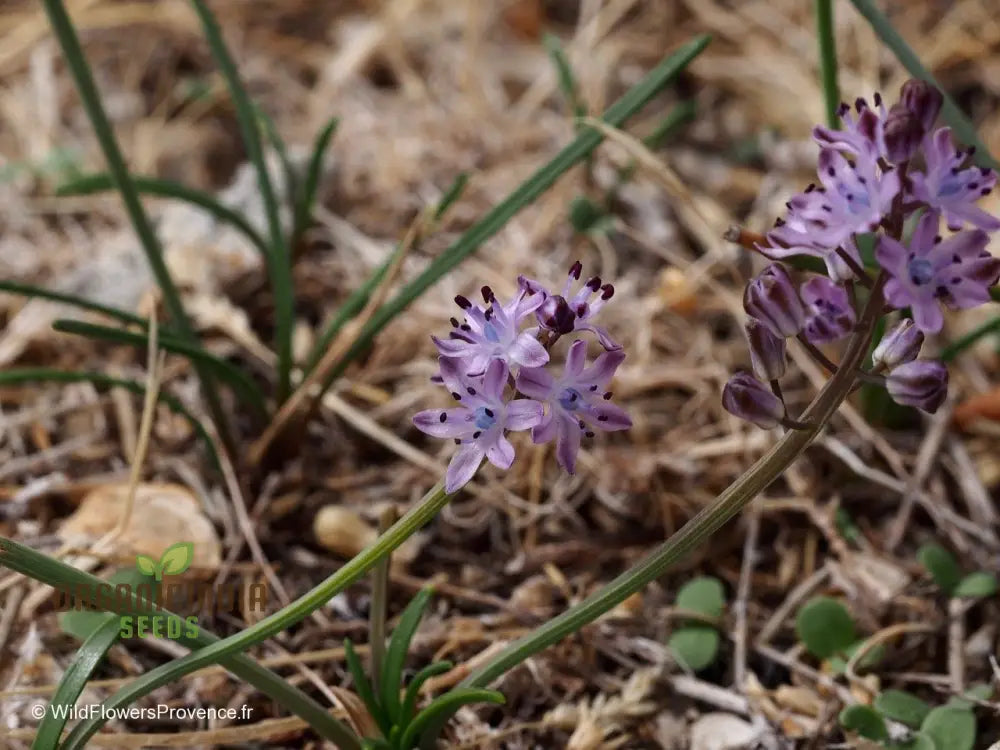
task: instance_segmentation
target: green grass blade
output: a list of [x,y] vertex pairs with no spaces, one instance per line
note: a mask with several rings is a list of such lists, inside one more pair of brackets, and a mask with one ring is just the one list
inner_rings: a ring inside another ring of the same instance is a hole
[[[94,372],[59,370],[47,368],[19,368],[0,371],[0,386],[27,384],[41,382],[76,383],[87,382],[99,388],[122,388],[138,395],[144,395],[146,389],[142,383],[135,381]],[[199,419],[192,414],[178,399],[161,391],[157,399],[163,403],[172,411],[188,420],[197,434],[203,441],[209,453],[215,469],[222,467],[212,439]]]
[[208,45],[227,83],[233,102],[247,154],[257,173],[258,185],[265,210],[269,231],[268,273],[274,297],[275,315],[275,347],[278,358],[278,383],[277,399],[280,404],[290,392],[292,359],[292,337],[294,322],[294,289],[291,271],[291,256],[281,228],[278,202],[266,165],[260,138],[259,118],[242,82],[236,66],[226,46],[218,23],[203,0],[190,0],[200,19]]
[[[341,306],[334,317],[326,326],[316,342],[310,355],[306,369],[307,373],[312,371],[344,325],[361,312],[371,295],[383,280],[388,270],[395,263],[397,256],[405,250],[402,245],[398,245],[393,253]],[[442,197],[434,213],[433,220],[436,222],[441,220],[446,212],[462,194],[468,182],[468,175],[461,172]]]
[[[563,149],[547,164],[538,170],[430,264],[423,273],[403,288],[394,298],[378,309],[361,331],[356,341],[343,358],[331,371],[323,385],[324,391],[340,376],[352,360],[368,349],[377,334],[426,290],[477,250],[487,240],[499,232],[508,221],[545,192],[564,174],[587,157],[603,141],[603,134],[590,127],[581,130],[575,140]],[[686,44],[659,64],[604,113],[602,120],[615,127],[619,127],[676,77],[709,44],[711,36],[703,35]]]
[[[265,417],[267,413],[265,398],[255,382],[245,373],[236,366],[217,357],[198,347],[193,347],[179,339],[166,335],[161,335],[158,341],[160,348],[211,368],[219,378],[230,385],[236,395],[248,403],[260,417]],[[52,324],[53,329],[60,332],[112,343],[140,347],[148,346],[147,335],[129,331],[75,320],[59,319]]]
[[559,38],[553,34],[548,33],[543,36],[543,43],[556,69],[559,87],[570,105],[575,118],[579,118],[587,116],[587,109],[580,95],[579,87]]
[[1000,333],[1000,317],[996,317],[991,320],[984,323],[945,347],[941,352],[940,359],[945,362],[949,362],[953,360],[960,354],[967,349],[972,346],[982,338],[991,334]]
[[[445,493],[442,484],[438,484],[427,493],[424,498],[385,533],[381,535],[368,547],[349,561],[324,581],[281,610],[226,638],[203,647],[181,658],[148,671],[115,693],[103,704],[107,710],[129,705],[157,688],[170,683],[195,670],[214,663],[226,663],[232,655],[244,651],[254,645],[287,629],[330,601],[330,599],[366,574],[380,558],[391,552],[432,519],[454,497]],[[80,742],[85,743],[106,721],[99,716],[79,722]],[[78,744],[64,750],[80,750],[84,744]]]
[[419,713],[407,727],[399,746],[408,750],[413,747],[420,737],[422,733],[432,721],[441,716],[449,716],[463,706],[475,703],[489,703],[500,705],[505,704],[505,699],[502,694],[495,690],[460,687],[453,689],[437,699]]
[[300,187],[296,173],[290,158],[284,141],[281,137],[272,118],[255,102],[251,102],[258,120],[260,128],[277,155],[283,174],[288,202],[293,208],[298,200]]
[[[126,210],[159,287],[172,320],[171,324],[181,338],[197,345],[198,339],[183,306],[179,293],[165,264],[162,249],[145,212],[103,106],[76,32],[61,0],[43,0],[43,4],[54,33],[61,47],[82,102],[108,165],[109,172],[121,196]],[[224,443],[231,446],[232,442],[227,419],[210,374],[199,370],[198,374],[211,414]]]
[[880,38],[912,76],[935,85],[944,95],[942,117],[952,128],[958,142],[976,146],[976,152],[973,158],[974,162],[980,166],[1000,169],[1000,164],[993,158],[988,149],[978,136],[975,127],[937,80],[924,66],[916,54],[892,25],[873,0],[849,0],[869,23]]
[[427,666],[420,670],[413,678],[407,688],[401,710],[401,722],[405,723],[410,721],[414,714],[420,690],[424,683],[432,677],[446,673],[453,668],[453,663],[446,661],[440,661]]
[[[352,731],[326,711],[321,705],[290,683],[245,655],[230,655],[219,662],[228,670],[307,722],[319,734],[344,750],[360,750],[360,744]],[[106,581],[7,538],[0,537],[0,567],[4,567],[56,588],[75,590],[82,586],[93,592]],[[189,638],[182,627],[182,636],[177,642],[191,649],[203,649],[219,642],[219,638],[201,627],[196,637]],[[126,602],[128,609],[118,614],[140,614],[147,611],[139,606],[133,597]],[[156,611],[168,618],[183,619],[163,608]]]
[[399,622],[390,639],[380,680],[381,703],[391,722],[396,725],[402,725],[404,721],[401,712],[402,675],[410,644],[432,596],[432,589],[426,588],[416,594],[401,614]]
[[833,0],[815,0],[815,11],[821,78],[827,123],[833,129],[839,128],[840,121],[838,110],[841,101],[838,84],[838,69],[835,34]]
[[[72,663],[64,674],[38,728],[33,742],[31,746],[32,750],[50,750],[57,747],[64,727],[68,718],[68,713],[76,703],[93,673],[111,647],[119,638],[121,627],[119,618],[112,616],[93,632],[80,647]],[[57,711],[67,712],[60,715]]]
[[[32,285],[0,280],[0,292],[6,292],[32,298],[39,298],[74,306],[85,310],[102,314],[127,325],[135,325],[144,329],[148,328],[148,321],[137,315],[74,295],[56,291]],[[168,333],[170,329],[162,325],[160,330],[164,333]]]
[[349,639],[345,639],[344,644],[346,662],[355,685],[355,690],[365,705],[370,715],[375,721],[383,735],[387,736],[391,730],[392,725],[384,711],[376,696],[371,683],[365,673],[362,664],[353,647],[353,643]]
[[[132,179],[136,190],[143,194],[184,201],[208,212],[221,222],[228,224],[243,233],[247,238],[266,258],[268,251],[267,243],[241,213],[223,204],[206,192],[194,189],[173,181],[150,177],[133,175]],[[110,175],[105,173],[100,173],[86,176],[60,186],[55,193],[59,196],[68,196],[91,195],[114,189],[115,185]]]
[[318,191],[320,176],[328,147],[339,125],[339,119],[334,116],[318,134],[313,147],[306,173],[305,180],[301,193],[296,200],[292,247],[296,247],[300,240],[310,221]]
[[643,138],[642,142],[651,150],[655,150],[661,147],[683,127],[695,119],[697,112],[696,102],[692,99],[687,99],[676,104],[651,133]]

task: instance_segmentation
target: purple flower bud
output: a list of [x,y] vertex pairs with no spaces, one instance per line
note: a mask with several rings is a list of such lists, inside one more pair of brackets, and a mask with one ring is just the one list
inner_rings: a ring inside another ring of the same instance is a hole
[[855,311],[851,305],[846,289],[825,277],[817,276],[804,283],[800,291],[801,298],[808,312],[803,331],[807,339],[814,344],[829,343],[843,338],[852,330],[856,320]]
[[916,359],[920,351],[924,339],[924,335],[915,324],[912,319],[903,319],[885,334],[872,353],[873,366],[877,369],[886,369],[891,370]]
[[901,90],[901,103],[919,119],[924,132],[930,131],[938,115],[943,103],[943,97],[940,91],[932,85],[924,81],[916,79],[910,79],[903,86]]
[[545,328],[560,334],[567,334],[573,331],[576,320],[576,316],[563,296],[559,295],[548,296],[536,312],[536,316],[540,324]]
[[921,143],[925,130],[918,115],[902,104],[896,104],[890,110],[884,125],[884,140],[887,158],[890,162],[898,164],[907,161],[915,154]]
[[898,366],[889,373],[886,382],[887,389],[891,397],[898,403],[914,407],[933,414],[942,404],[947,396],[948,384],[948,369],[938,360],[914,360]]
[[747,285],[744,295],[744,309],[748,314],[768,327],[775,335],[783,337],[794,336],[801,330],[805,320],[805,311],[790,277],[784,267],[779,264],[771,264],[756,278]]
[[756,375],[761,379],[767,381],[780,379],[784,375],[786,367],[786,343],[784,338],[774,335],[769,328],[752,317],[746,324],[745,328],[748,339],[752,367]]
[[745,372],[738,372],[730,378],[723,389],[722,404],[727,411],[740,418],[749,421],[762,428],[771,428],[780,424],[784,414],[784,407],[780,399],[749,373]]

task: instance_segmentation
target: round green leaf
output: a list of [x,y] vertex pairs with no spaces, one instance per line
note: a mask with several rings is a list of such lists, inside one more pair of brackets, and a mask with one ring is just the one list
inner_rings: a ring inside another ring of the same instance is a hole
[[725,599],[724,589],[720,581],[712,577],[699,577],[690,581],[683,586],[678,593],[676,603],[678,608],[700,613],[706,616],[716,618],[722,615]]
[[976,736],[976,722],[973,713],[969,710],[944,706],[940,706],[931,710],[922,723],[921,731],[932,739],[938,748],[950,750],[973,750]]
[[918,551],[917,556],[919,561],[929,573],[937,585],[946,593],[950,595],[962,578],[962,572],[954,556],[939,544],[929,543],[922,546]]
[[885,722],[881,715],[869,706],[856,704],[847,707],[842,710],[839,717],[840,724],[847,730],[852,731],[868,739],[879,741],[886,741],[889,737]]
[[978,571],[970,574],[961,579],[952,592],[954,597],[986,598],[996,594],[998,589],[997,579],[993,574],[983,571]]
[[994,689],[990,684],[980,683],[971,687],[960,696],[954,696],[945,704],[949,707],[971,710],[976,706],[976,701],[988,701],[992,699],[994,694]]
[[931,737],[921,732],[917,732],[907,739],[902,741],[895,742],[887,746],[893,750],[940,750]]
[[707,625],[689,625],[681,628],[673,632],[668,642],[670,648],[678,661],[689,669],[696,672],[706,668],[713,663],[717,655],[720,644],[720,635],[716,629]]
[[189,542],[179,542],[167,548],[164,552],[160,560],[160,566],[163,575],[176,575],[182,573],[188,569],[193,559],[193,543]]
[[846,608],[840,602],[828,597],[815,597],[805,604],[799,611],[796,621],[796,632],[799,639],[814,656],[825,659],[850,647],[856,640],[854,623]]
[[874,702],[874,707],[884,716],[913,728],[918,728],[932,708],[926,702],[910,693],[899,690],[886,690],[877,696]]

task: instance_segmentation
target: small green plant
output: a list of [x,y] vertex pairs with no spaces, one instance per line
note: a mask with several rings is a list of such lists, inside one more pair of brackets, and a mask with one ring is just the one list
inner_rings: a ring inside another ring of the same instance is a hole
[[[871,706],[851,705],[842,710],[839,717],[841,726],[846,730],[879,743],[889,750],[973,750],[977,731],[973,707],[976,700],[988,700],[994,691],[990,685],[977,685],[961,696],[950,699],[945,705],[933,707],[921,698],[905,691],[892,689],[884,691],[877,696]],[[899,728],[891,728],[891,723],[898,724]]]
[[950,597],[965,598],[985,598],[995,595],[998,590],[998,581],[995,575],[986,571],[976,571],[968,573],[962,570],[954,556],[938,543],[927,543],[918,550],[918,559],[941,590]]
[[[678,662],[692,671],[700,671],[711,665],[717,658],[721,640],[720,632],[717,626],[710,623],[721,618],[725,604],[725,595],[721,582],[713,577],[698,577],[685,584],[678,593],[675,605],[682,618],[680,626],[674,629],[669,639],[668,644]],[[683,614],[687,612],[701,616],[706,619],[684,619]]]
[[[842,674],[852,658],[867,642],[857,637],[855,624],[849,612],[841,602],[830,597],[820,596],[810,600],[799,610],[796,620],[796,632],[799,639],[812,655],[826,662],[833,673]],[[880,662],[886,653],[880,643],[867,649],[856,665],[860,668],[869,668]]]
[[[400,617],[399,623],[392,635],[379,668],[373,670],[373,680],[369,679],[350,640],[344,641],[347,663],[359,695],[382,736],[362,738],[364,750],[413,750],[421,740],[423,731],[438,717],[449,714],[461,706],[476,703],[503,704],[504,698],[498,691],[470,688],[454,689],[437,698],[421,710],[417,711],[419,691],[429,678],[451,670],[454,665],[446,661],[435,662],[417,672],[404,691],[403,678],[403,667],[412,639],[429,603],[432,589],[424,589],[413,598]],[[379,647],[373,644],[373,653]]]

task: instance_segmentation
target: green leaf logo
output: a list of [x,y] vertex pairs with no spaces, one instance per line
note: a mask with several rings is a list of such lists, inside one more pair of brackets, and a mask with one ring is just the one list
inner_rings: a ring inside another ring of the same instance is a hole
[[161,575],[176,575],[184,572],[189,568],[193,559],[193,543],[189,542],[179,542],[167,548],[160,559],[159,565]]
[[136,566],[140,573],[147,576],[153,576],[157,575],[157,563],[153,558],[140,554],[136,558]]

